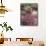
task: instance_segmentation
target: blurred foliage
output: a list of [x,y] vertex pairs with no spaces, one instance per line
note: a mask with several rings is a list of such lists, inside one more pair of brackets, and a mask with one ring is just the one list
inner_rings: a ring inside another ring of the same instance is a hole
[[36,3],[22,3],[21,6],[21,10],[25,10],[26,8],[29,9],[27,8],[31,9],[31,8],[35,10],[38,10],[38,4]]
[[[2,23],[4,24],[0,24],[0,27],[1,25],[3,30],[3,26],[4,27],[6,28],[6,32],[10,29],[11,32],[13,30],[11,26],[7,26],[7,22]],[[2,31],[2,32],[3,32],[4,31]]]

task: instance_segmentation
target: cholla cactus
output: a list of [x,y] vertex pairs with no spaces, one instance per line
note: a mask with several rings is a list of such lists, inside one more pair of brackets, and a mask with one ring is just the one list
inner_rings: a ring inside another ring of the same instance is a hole
[[[0,24],[0,27],[1,25],[3,30],[3,27],[7,28],[6,29],[6,33],[10,28],[11,32],[13,30],[11,26],[7,26],[7,22],[2,23],[4,24]],[[2,31],[2,32],[3,32],[4,31]]]

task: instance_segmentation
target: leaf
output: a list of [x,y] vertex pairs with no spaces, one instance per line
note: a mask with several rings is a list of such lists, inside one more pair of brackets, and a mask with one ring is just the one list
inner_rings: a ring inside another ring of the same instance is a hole
[[0,24],[1,27],[3,25],[1,24]]
[[6,32],[10,29],[6,28]]
[[4,27],[7,27],[7,22],[5,23],[4,21],[3,25],[4,23]]
[[[11,30],[10,31],[14,30],[12,29],[11,26],[6,27]],[[7,29],[7,31],[8,31],[8,30]]]
[[14,29],[10,28],[11,31]]

